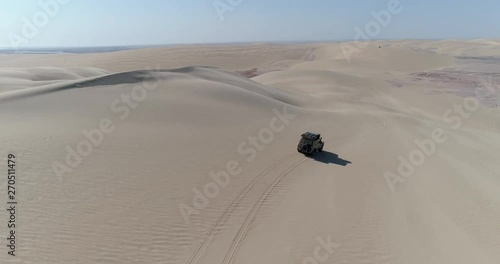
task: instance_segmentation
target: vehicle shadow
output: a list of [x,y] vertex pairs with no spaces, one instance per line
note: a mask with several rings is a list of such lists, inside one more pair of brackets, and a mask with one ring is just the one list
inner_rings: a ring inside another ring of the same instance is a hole
[[331,152],[325,151],[318,153],[314,156],[309,158],[311,158],[319,162],[321,162],[327,164],[333,164],[341,166],[346,166],[353,163],[351,161],[345,160],[339,157],[339,155]]

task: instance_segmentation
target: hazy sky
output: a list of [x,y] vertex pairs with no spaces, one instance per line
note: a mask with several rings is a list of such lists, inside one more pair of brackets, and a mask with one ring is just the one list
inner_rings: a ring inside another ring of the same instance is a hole
[[[388,10],[387,6],[389,2],[398,0],[209,0],[0,0],[0,47],[59,46],[102,46],[156,44],[223,42],[280,41],[352,40],[356,35],[354,28],[364,29],[367,23],[375,20],[370,11]],[[403,10],[398,14],[393,14],[391,22],[372,38],[374,39],[421,38],[500,38],[500,0],[399,0]],[[218,3],[219,11],[214,7],[214,3]],[[42,3],[48,3],[48,8]]]

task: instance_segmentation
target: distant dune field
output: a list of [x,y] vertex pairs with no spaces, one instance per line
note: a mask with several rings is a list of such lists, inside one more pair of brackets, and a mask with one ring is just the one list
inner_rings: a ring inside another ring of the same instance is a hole
[[[494,40],[450,41],[376,41],[368,43],[347,59],[342,48],[353,43],[325,43],[293,45],[272,44],[168,47],[89,54],[0,54],[0,134],[1,156],[15,153],[19,174],[19,254],[24,263],[164,263],[187,264],[210,263],[314,263],[318,247],[326,263],[436,263],[500,263],[500,133],[500,42]],[[326,144],[324,152],[310,158],[296,152],[296,147],[302,133],[307,131],[320,132]],[[0,196],[6,197],[6,184],[0,184]],[[1,224],[0,234],[6,234],[6,226]]]

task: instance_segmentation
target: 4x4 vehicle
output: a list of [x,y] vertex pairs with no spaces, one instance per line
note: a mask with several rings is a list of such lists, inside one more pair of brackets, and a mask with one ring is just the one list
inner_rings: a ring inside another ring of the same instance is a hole
[[320,134],[315,133],[311,132],[307,132],[301,135],[301,139],[297,147],[298,152],[302,153],[306,155],[314,156],[317,152],[321,152],[323,151],[324,143]]

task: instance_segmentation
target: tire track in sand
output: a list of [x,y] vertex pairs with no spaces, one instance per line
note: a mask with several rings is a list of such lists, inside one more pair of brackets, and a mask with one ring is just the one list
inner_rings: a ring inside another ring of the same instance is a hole
[[281,180],[297,167],[303,163],[309,160],[309,158],[304,158],[295,163],[289,168],[278,176],[271,185],[268,186],[268,187],[252,207],[251,212],[247,216],[234,239],[233,240],[231,245],[222,263],[224,264],[228,264],[232,263],[235,256],[240,247],[243,240],[255,218],[259,209],[266,200],[271,192],[277,185]]
[[226,209],[223,214],[219,217],[215,224],[212,226],[210,230],[197,247],[188,261],[187,264],[196,264],[200,262],[205,254],[207,249],[216,235],[227,219],[232,212],[251,189],[265,176],[276,167],[298,155],[298,153],[294,153],[287,156],[270,165],[264,170],[245,187],[231,203]]

